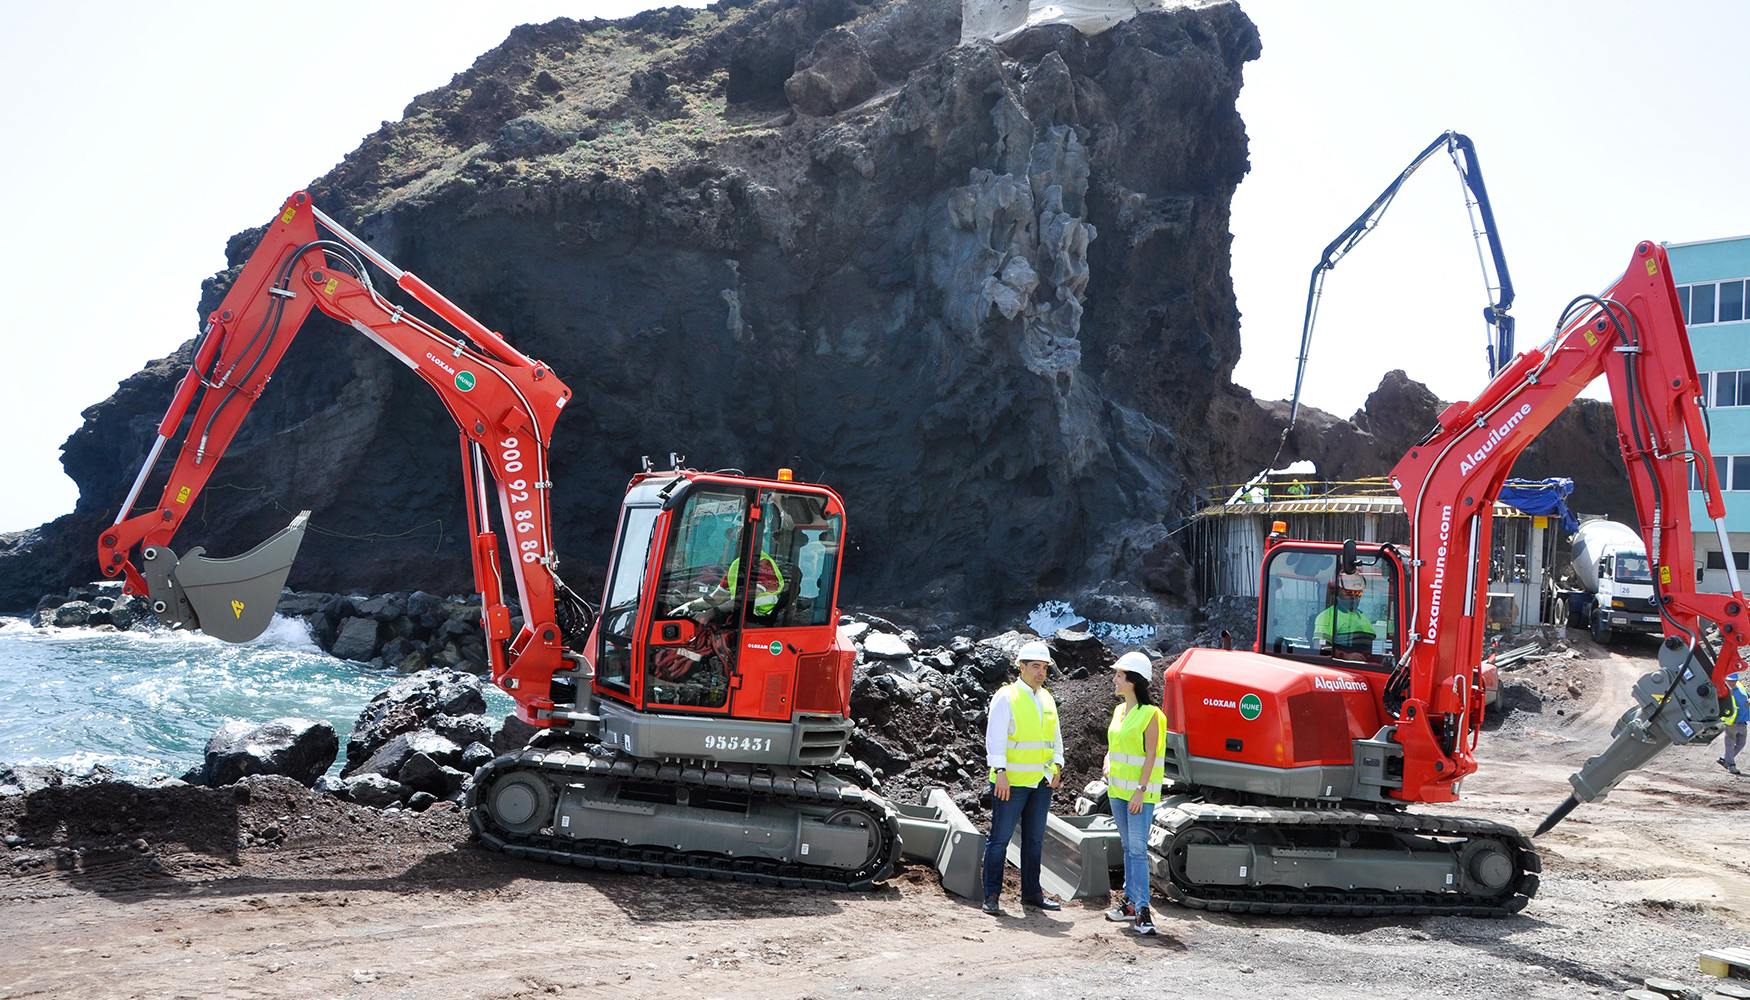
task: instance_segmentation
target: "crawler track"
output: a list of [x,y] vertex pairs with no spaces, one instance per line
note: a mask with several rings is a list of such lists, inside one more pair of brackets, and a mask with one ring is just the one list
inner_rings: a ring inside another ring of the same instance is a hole
[[[723,881],[736,881],[795,888],[867,890],[890,875],[900,849],[898,813],[881,797],[829,769],[779,766],[670,764],[634,757],[598,743],[549,743],[502,756],[479,769],[467,798],[469,823],[484,847],[515,856],[586,868]],[[533,768],[559,786],[570,778],[590,776],[657,785],[726,791],[783,803],[861,810],[869,815],[879,836],[879,845],[870,861],[855,871],[783,861],[758,856],[730,856],[717,852],[677,850],[672,846],[626,844],[619,841],[559,836],[546,833],[514,834],[496,825],[481,799],[497,778],[511,770]]]
[[[1156,866],[1155,881],[1173,900],[1192,908],[1221,912],[1328,916],[1445,915],[1504,917],[1521,911],[1538,889],[1541,861],[1528,838],[1507,824],[1463,817],[1350,809],[1300,809],[1260,806],[1223,806],[1193,800],[1163,801],[1155,816],[1151,850]],[[1195,884],[1185,881],[1173,859],[1173,844],[1194,829],[1229,843],[1325,846],[1335,836],[1346,834],[1365,842],[1425,843],[1436,838],[1444,842],[1485,838],[1507,846],[1514,868],[1506,887],[1490,895],[1462,892],[1407,892],[1365,887],[1347,889]]]

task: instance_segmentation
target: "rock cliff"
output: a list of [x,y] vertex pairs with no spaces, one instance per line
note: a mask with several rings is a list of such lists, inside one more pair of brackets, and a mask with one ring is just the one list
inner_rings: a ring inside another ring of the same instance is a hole
[[[1205,476],[1204,458],[1232,455],[1224,430],[1206,422],[1212,396],[1235,401],[1228,378],[1240,347],[1229,269],[1229,199],[1247,168],[1245,131],[1234,107],[1244,63],[1260,54],[1257,32],[1233,2],[1198,3],[1134,18],[1092,38],[1065,27],[1034,28],[1000,46],[959,43],[959,5],[941,0],[726,0],[707,10],[662,9],[625,20],[524,25],[445,87],[420,96],[311,187],[319,205],[563,376],[578,394],[555,434],[556,537],[576,579],[598,587],[623,485],[642,457],[681,452],[692,465],[769,474],[784,465],[845,493],[852,536],[843,596],[849,602],[952,603],[972,611],[1024,605],[1072,583],[1149,575],[1176,555],[1159,524]],[[306,507],[315,512],[291,586],[319,590],[470,590],[455,441],[430,391],[367,340],[321,318],[308,323],[176,543],[238,554]],[[185,345],[88,410],[63,455],[82,497],[72,515],[0,542],[0,607],[29,608],[39,594],[93,578],[92,540],[124,495],[191,347]],[[202,315],[219,301],[255,241],[247,231],[228,244],[231,266],[203,287]],[[1175,590],[1182,575],[1154,572],[1157,589]]]

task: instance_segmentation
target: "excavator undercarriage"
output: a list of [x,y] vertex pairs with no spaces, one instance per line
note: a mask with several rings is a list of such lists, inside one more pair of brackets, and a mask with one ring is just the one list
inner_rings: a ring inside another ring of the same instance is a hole
[[577,740],[548,731],[523,750],[497,758],[478,771],[467,799],[471,826],[485,847],[511,855],[583,867],[804,888],[867,889],[890,874],[901,845],[899,815],[885,799],[863,788],[849,768],[700,762],[662,762],[633,756],[605,744]]
[[1507,824],[1466,817],[1339,807],[1303,808],[1263,805],[1219,805],[1189,794],[1164,797],[1154,815],[1150,846],[1156,883],[1174,900],[1189,907],[1220,912],[1345,916],[1430,915],[1501,917],[1521,911],[1538,889],[1541,862],[1529,839]]

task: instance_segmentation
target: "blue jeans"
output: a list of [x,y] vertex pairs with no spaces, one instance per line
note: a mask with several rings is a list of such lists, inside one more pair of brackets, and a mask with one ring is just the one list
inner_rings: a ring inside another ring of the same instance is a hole
[[1128,801],[1112,798],[1109,804],[1114,817],[1123,851],[1124,869],[1124,887],[1126,898],[1138,909],[1150,905],[1150,877],[1147,854],[1148,839],[1155,803],[1144,803],[1139,813],[1131,814]]
[[992,821],[983,863],[984,895],[988,897],[1000,895],[1008,845],[1018,825],[1021,834],[1020,866],[1023,901],[1042,897],[1040,876],[1044,838],[1052,790],[1043,780],[1039,786],[1021,787],[1011,785],[1009,799],[996,798],[992,785]]

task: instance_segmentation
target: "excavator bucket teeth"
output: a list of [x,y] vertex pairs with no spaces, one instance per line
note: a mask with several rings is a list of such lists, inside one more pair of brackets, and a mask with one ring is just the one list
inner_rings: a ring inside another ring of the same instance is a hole
[[207,558],[198,547],[176,563],[172,572],[175,589],[193,610],[196,626],[209,635],[228,642],[246,642],[260,635],[271,621],[281,592],[304,535],[309,511],[300,512],[285,528],[243,555],[224,559]]

